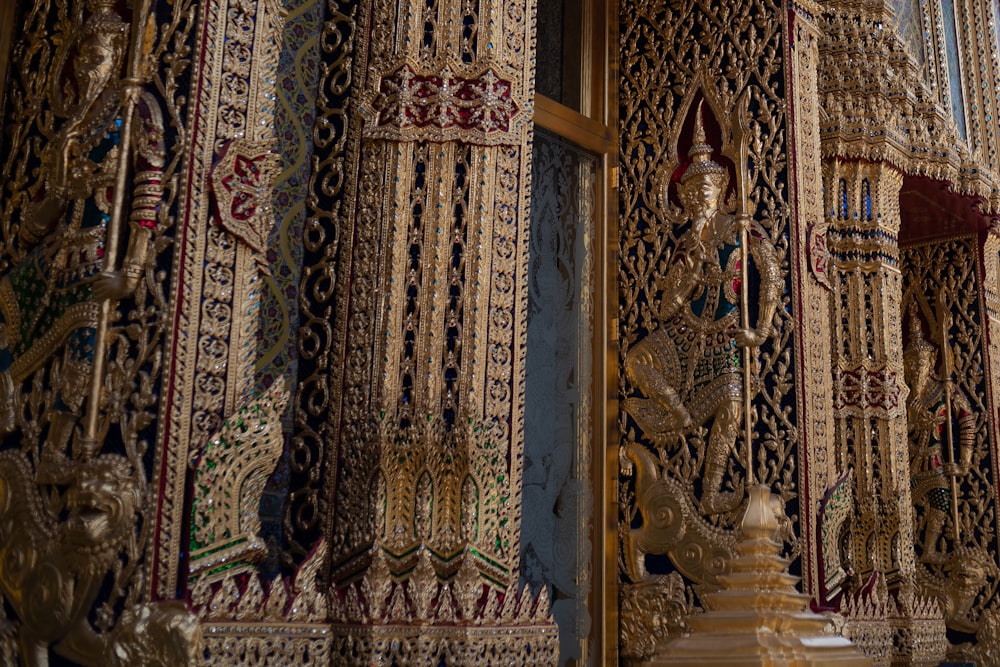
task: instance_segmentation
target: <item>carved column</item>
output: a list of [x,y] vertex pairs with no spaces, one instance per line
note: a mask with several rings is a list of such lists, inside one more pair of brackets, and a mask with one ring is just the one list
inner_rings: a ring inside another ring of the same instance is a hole
[[[924,176],[954,184],[951,189],[970,193],[982,191],[982,170],[971,161],[939,88],[930,88],[900,35],[892,9],[882,3],[837,2],[825,18],[820,48],[819,96],[822,102],[821,149],[824,160],[824,207],[830,228],[829,243],[834,259],[834,391],[838,479],[829,487],[821,511],[825,600],[849,617],[847,631],[878,664],[938,664],[946,649],[944,621],[934,600],[916,593],[913,530],[905,407],[907,390],[903,381],[901,313],[902,282],[899,267],[900,191],[905,177]],[[840,594],[870,582],[863,576],[845,582],[851,568],[861,575],[877,572],[876,580],[858,596]]]
[[982,245],[983,281],[982,303],[985,315],[984,330],[986,343],[985,358],[988,382],[987,403],[989,414],[986,420],[989,431],[989,437],[994,445],[989,455],[997,457],[1000,452],[1000,427],[1000,421],[997,417],[1000,412],[1000,363],[1000,289],[1000,231],[994,225],[986,235]]
[[[267,556],[257,514],[264,483],[281,456],[280,414],[287,399],[285,378],[277,381],[263,400],[256,393],[257,336],[262,322],[259,305],[268,239],[273,222],[271,186],[279,170],[273,153],[275,78],[285,12],[275,0],[242,3],[220,0],[206,4],[198,51],[204,54],[192,85],[191,144],[184,163],[188,192],[179,214],[177,245],[183,250],[174,284],[171,316],[176,322],[162,401],[165,417],[155,470],[164,500],[158,508],[151,579],[157,596],[168,600],[206,573],[214,581],[227,569],[246,569]],[[190,488],[185,468],[191,465],[196,483]],[[188,572],[177,566],[183,560],[187,558]]]
[[898,199],[903,175],[888,164],[833,160],[825,165],[825,201],[831,233],[830,244],[834,259],[834,405],[838,454],[841,469],[854,469],[856,514],[851,530],[855,567],[861,572],[880,571],[892,582],[913,578],[914,566],[905,405],[907,390],[903,382],[901,311],[902,290],[897,238],[900,224]]
[[335,404],[324,437],[331,460],[325,481],[325,531],[330,545],[331,612],[335,654],[351,661],[439,662],[445,654],[463,665],[490,664],[495,650],[509,662],[554,662],[558,643],[545,598],[530,590],[519,592],[518,570],[523,422],[528,208],[533,54],[533,3],[439,1],[435,3],[376,2],[362,8],[359,24],[371,28],[371,38],[358,46],[353,92],[361,122],[353,127],[356,211],[341,235],[344,244],[337,288],[347,310],[333,324],[343,332],[343,369],[329,376]]

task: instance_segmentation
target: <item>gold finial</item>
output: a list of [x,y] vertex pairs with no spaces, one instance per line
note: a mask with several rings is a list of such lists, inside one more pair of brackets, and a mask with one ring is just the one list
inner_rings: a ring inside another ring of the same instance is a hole
[[713,148],[708,143],[704,127],[703,112],[704,99],[698,103],[694,127],[693,143],[688,152],[691,162],[681,178],[681,183],[686,182],[690,177],[701,174],[717,174],[721,176],[726,174],[726,169],[711,159]]

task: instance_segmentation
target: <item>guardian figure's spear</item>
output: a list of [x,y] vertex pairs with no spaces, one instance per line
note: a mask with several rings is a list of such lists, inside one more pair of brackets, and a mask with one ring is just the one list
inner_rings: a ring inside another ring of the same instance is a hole
[[[123,103],[122,124],[120,131],[119,150],[114,196],[105,245],[105,270],[113,271],[117,263],[118,248],[124,211],[131,152],[133,116],[143,84],[142,78],[147,21],[150,15],[150,0],[134,0],[130,34],[130,45]],[[94,343],[92,372],[87,405],[87,412],[83,427],[83,441],[91,456],[96,453],[100,404],[106,365],[107,337],[112,301],[108,299],[101,299]]]
[[[949,340],[950,314],[946,298],[946,292],[942,291],[938,296],[939,319],[941,330],[943,384],[944,388],[946,413],[945,430],[946,439],[945,444],[949,466],[949,472],[954,470],[955,457],[954,450],[952,385],[952,371],[951,348]],[[949,474],[954,538],[957,544],[959,540],[958,503],[958,484],[955,474]]]

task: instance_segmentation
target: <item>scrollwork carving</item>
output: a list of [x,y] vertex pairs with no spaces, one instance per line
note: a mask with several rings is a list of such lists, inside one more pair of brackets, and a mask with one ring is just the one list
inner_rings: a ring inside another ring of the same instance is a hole
[[626,584],[621,591],[620,612],[622,657],[626,660],[638,661],[652,658],[658,646],[666,644],[670,639],[684,635],[691,630],[685,618],[694,611],[693,594],[685,588],[685,582],[677,572],[666,576],[654,577],[635,584]]

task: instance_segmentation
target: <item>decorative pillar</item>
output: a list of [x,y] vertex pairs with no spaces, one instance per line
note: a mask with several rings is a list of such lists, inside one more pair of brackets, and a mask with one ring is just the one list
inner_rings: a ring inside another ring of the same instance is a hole
[[1000,391],[1000,231],[994,223],[986,234],[982,244],[983,279],[982,304],[985,317],[983,324],[985,344],[985,366],[988,388],[986,405],[989,412],[986,422],[988,426],[990,440],[993,445],[989,454],[994,457],[1000,456]]
[[881,571],[893,585],[905,580],[913,581],[914,569],[905,401],[908,392],[903,381],[901,313],[902,290],[898,248],[900,172],[887,164],[830,160],[825,169],[825,200],[830,228],[830,244],[834,260],[834,408],[838,457],[841,470],[854,469],[856,514],[851,530],[854,567],[860,572]]
[[[824,161],[824,203],[835,270],[833,274],[834,410],[836,421],[836,479],[828,486],[820,507],[821,603],[838,609],[848,617],[846,632],[879,664],[937,664],[946,652],[945,623],[933,597],[917,591],[906,413],[907,389],[903,380],[901,307],[903,288],[899,265],[900,193],[908,178],[925,177],[956,193],[981,196],[990,193],[987,174],[961,138],[941,82],[931,89],[911,54],[909,39],[921,39],[919,33],[899,33],[893,9],[882,3],[837,2],[825,17],[820,45],[819,97],[822,102],[821,150]],[[933,54],[938,54],[938,40],[923,44]]]
[[327,469],[323,484],[324,532],[328,540],[334,654],[349,662],[437,662],[447,655],[462,665],[489,664],[493,653],[510,662],[554,663],[559,643],[544,594],[518,587],[525,356],[527,243],[533,55],[533,4],[442,2],[377,2],[360,7],[359,25],[371,28],[370,38],[356,45],[352,94],[360,121],[347,130],[349,189],[356,205],[341,229],[336,287],[343,309],[333,321],[344,356],[332,356],[341,367],[327,374],[333,404],[322,428]]
[[[853,637],[880,635],[892,643],[892,664],[934,665],[943,657],[946,647],[944,622],[935,601],[918,593],[914,551],[914,534],[906,408],[908,389],[904,383],[901,303],[903,290],[899,261],[899,195],[903,174],[886,163],[828,160],[824,175],[831,248],[834,261],[834,406],[838,467],[848,472],[853,515],[837,527],[838,541],[828,536],[824,547],[839,549],[840,565],[850,575],[889,589],[878,595],[865,584],[859,593],[880,599],[878,610],[867,614],[848,590],[841,601],[849,621],[845,632]],[[864,650],[877,659],[885,647],[858,641]],[[862,630],[874,620],[877,628]]]
[[[260,533],[258,509],[265,482],[281,456],[280,415],[287,401],[286,378],[277,381],[263,397],[255,377],[258,334],[262,324],[259,302],[269,233],[273,225],[272,184],[278,173],[278,160],[273,153],[276,73],[285,12],[275,0],[246,3],[221,0],[207,4],[201,16],[197,52],[202,53],[192,85],[190,148],[183,156],[188,191],[178,217],[179,271],[172,286],[171,315],[175,322],[162,399],[165,417],[155,469],[163,498],[154,523],[156,545],[150,574],[155,596],[169,600],[204,577],[217,582],[228,569],[247,570],[268,555]],[[193,467],[195,484],[189,489],[187,467]]]

